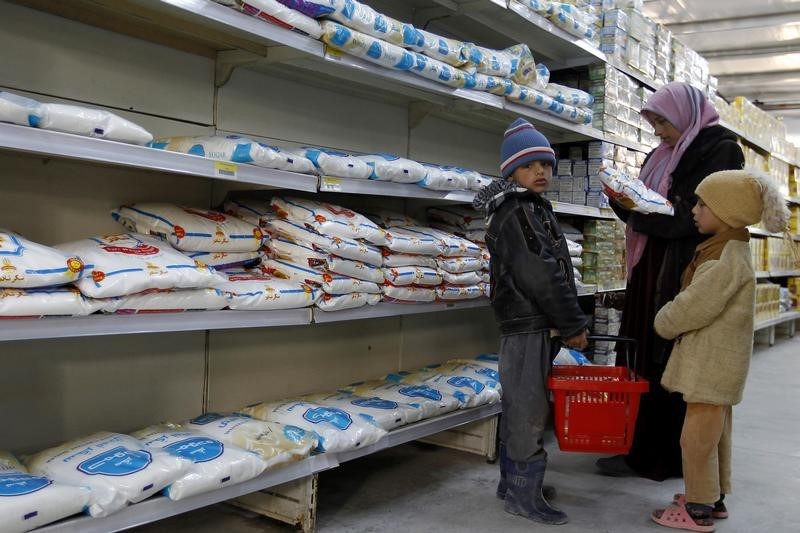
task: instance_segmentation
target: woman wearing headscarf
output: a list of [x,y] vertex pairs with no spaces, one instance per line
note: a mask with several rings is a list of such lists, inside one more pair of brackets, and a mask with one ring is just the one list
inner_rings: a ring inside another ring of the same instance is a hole
[[[659,481],[682,475],[680,437],[686,407],[680,395],[666,392],[659,383],[674,343],[658,336],[653,329],[655,313],[679,293],[681,274],[691,260],[696,246],[706,238],[697,231],[691,211],[697,201],[694,188],[708,175],[717,171],[743,168],[744,158],[736,136],[718,124],[720,116],[699,90],[683,82],[672,82],[660,88],[646,102],[641,114],[653,127],[661,143],[647,156],[639,177],[647,187],[666,197],[674,205],[674,216],[632,212],[612,202],[612,208],[626,224],[626,263],[628,276],[620,335],[635,338],[638,343],[635,371],[650,382],[650,391],[642,397],[630,454],[599,459],[596,463],[601,473],[608,475],[637,475]],[[619,344],[617,365],[625,365],[625,347]]]

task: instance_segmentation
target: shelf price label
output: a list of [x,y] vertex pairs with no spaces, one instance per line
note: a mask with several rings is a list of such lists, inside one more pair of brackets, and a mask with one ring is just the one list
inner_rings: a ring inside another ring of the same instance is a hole
[[320,183],[320,192],[341,192],[342,188],[342,182],[340,178],[338,178],[327,176],[322,176]]
[[237,179],[237,170],[238,168],[236,164],[227,162],[215,161],[214,164],[214,176],[227,179]]

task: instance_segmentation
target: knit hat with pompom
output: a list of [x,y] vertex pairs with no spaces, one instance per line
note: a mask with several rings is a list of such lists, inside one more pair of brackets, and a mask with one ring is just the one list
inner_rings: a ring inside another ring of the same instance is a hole
[[706,177],[696,189],[696,193],[711,210],[717,218],[732,228],[740,228],[763,221],[765,228],[771,232],[781,232],[786,230],[790,215],[784,196],[770,178],[764,175],[744,170],[726,170],[713,173]]

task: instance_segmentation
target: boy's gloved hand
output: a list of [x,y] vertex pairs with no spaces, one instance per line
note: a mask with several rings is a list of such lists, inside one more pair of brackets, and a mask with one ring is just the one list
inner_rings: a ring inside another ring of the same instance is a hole
[[587,330],[584,329],[581,333],[570,338],[563,340],[563,344],[569,348],[575,349],[580,351],[585,350],[588,346],[587,334]]

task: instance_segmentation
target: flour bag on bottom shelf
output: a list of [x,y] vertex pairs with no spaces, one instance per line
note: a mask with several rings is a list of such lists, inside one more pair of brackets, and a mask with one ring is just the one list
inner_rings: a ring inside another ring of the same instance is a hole
[[[342,388],[342,391],[369,398],[374,397],[408,404],[417,409],[419,418],[408,418],[409,423],[422,419],[444,414],[459,409],[459,402],[451,395],[447,395],[432,387],[425,385],[412,385],[382,380],[371,380],[371,381],[355,383]],[[412,414],[407,411],[407,415]]]
[[[364,417],[368,417],[377,425],[387,431],[391,430],[409,423],[409,419],[413,421],[419,420],[419,408],[392,400],[383,399],[376,396],[370,397],[363,397],[343,392],[335,392],[321,393],[302,396],[305,400],[327,406],[334,407],[356,413]],[[406,413],[411,410],[410,416]]]
[[269,468],[279,464],[304,459],[317,446],[318,440],[317,435],[306,431],[298,427],[274,422],[256,420],[248,416],[233,414],[207,413],[181,424],[181,428],[193,430],[215,438],[226,444],[230,444],[257,453]]
[[493,371],[477,366],[457,364],[450,364],[424,368],[414,372],[400,372],[387,375],[385,379],[399,383],[415,385],[417,384],[426,385],[441,391],[443,394],[452,395],[459,403],[459,408],[468,408],[480,405],[497,403],[500,399],[499,378]]
[[46,477],[29,474],[24,467],[10,454],[0,452],[0,530],[4,533],[22,533],[81,512],[89,502],[91,491],[88,487],[80,487],[54,482]]
[[257,453],[226,444],[202,433],[190,430],[183,430],[172,424],[163,424],[149,427],[133,433],[132,436],[141,440],[148,449],[161,449],[171,454],[191,461],[193,465],[189,472],[166,488],[164,492],[171,500],[180,500],[188,497],[245,481],[254,478],[264,471],[267,465]]
[[55,481],[90,487],[92,491],[88,512],[93,517],[106,516],[123,508],[128,504],[141,501],[155,494],[186,474],[192,464],[188,461],[171,455],[161,450],[146,449],[140,441],[127,435],[105,432],[100,432],[42,451],[27,458],[25,464],[31,472],[49,477]]
[[321,452],[340,452],[366,446],[376,442],[387,433],[371,421],[344,410],[296,399],[251,405],[241,411],[245,414],[259,419],[294,425],[316,433],[320,438],[317,450]]

